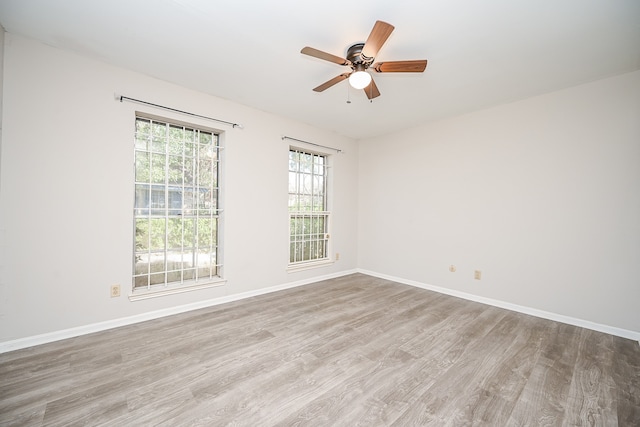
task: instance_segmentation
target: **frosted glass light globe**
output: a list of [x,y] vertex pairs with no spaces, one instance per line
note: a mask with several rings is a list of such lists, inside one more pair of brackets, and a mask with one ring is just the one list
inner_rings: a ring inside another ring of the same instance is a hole
[[352,73],[349,77],[349,82],[351,86],[355,89],[363,89],[369,85],[372,79],[371,75],[365,71],[357,71]]

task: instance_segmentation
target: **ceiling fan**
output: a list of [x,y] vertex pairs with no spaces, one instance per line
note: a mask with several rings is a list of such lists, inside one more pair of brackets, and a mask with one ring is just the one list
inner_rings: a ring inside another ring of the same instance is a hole
[[316,87],[312,91],[321,92],[348,78],[350,85],[356,89],[363,89],[370,100],[379,96],[380,93],[371,75],[366,70],[371,69],[379,73],[396,72],[424,72],[428,60],[387,61],[374,63],[375,57],[394,29],[393,25],[377,20],[365,43],[355,43],[347,49],[346,59],[309,47],[303,47],[301,53],[344,66],[349,66],[351,71],[339,75]]

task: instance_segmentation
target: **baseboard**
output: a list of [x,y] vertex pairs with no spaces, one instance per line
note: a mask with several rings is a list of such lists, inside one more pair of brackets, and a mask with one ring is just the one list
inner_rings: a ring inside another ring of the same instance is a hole
[[411,280],[388,275],[362,269],[357,269],[358,272],[364,274],[432,291],[460,298],[493,306],[537,317],[555,321],[596,331],[637,341],[640,343],[640,332],[637,332],[614,327],[550,312],[497,300],[450,289],[426,284]]
[[213,306],[297,287],[357,273],[355,269],[287,283],[270,287],[198,302],[164,309],[112,320],[77,327],[13,340],[0,343],[0,354],[3,353],[84,335],[164,317]]

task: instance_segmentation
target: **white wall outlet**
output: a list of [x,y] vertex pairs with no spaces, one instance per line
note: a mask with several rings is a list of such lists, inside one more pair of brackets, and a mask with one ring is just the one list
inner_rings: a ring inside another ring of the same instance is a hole
[[481,274],[482,274],[480,270],[475,270],[474,273],[474,279],[477,280],[481,280]]
[[110,290],[110,295],[112,298],[115,297],[119,297],[120,295],[120,285],[116,284],[115,285],[111,285]]
[[338,261],[339,261],[340,257],[340,253],[335,253],[335,260]]

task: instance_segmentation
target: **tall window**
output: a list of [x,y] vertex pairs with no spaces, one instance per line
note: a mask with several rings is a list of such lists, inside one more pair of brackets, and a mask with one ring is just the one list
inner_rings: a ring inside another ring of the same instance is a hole
[[290,149],[289,154],[289,203],[288,201],[290,224],[290,253],[289,264],[294,265],[309,262],[329,259],[328,240],[329,213],[327,209],[327,156],[301,151],[294,149]]
[[219,277],[218,253],[219,137],[214,132],[137,116],[135,130],[135,202],[134,211],[135,243],[133,277],[133,289],[139,289],[166,286],[172,284],[197,283]]

